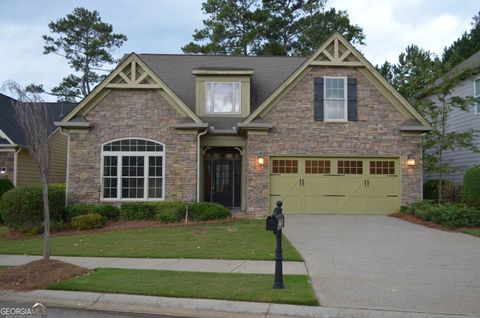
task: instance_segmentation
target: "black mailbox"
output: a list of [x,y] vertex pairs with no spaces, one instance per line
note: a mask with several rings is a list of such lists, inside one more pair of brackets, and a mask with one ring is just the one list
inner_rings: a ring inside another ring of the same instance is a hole
[[273,215],[268,215],[266,221],[266,229],[267,231],[271,231],[276,232],[278,227],[278,219]]

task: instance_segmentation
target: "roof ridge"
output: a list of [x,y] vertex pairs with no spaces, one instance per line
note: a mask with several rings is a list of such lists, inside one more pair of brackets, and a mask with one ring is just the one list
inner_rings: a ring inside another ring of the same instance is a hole
[[191,54],[169,53],[138,53],[132,52],[134,53],[141,56],[149,55],[154,56],[173,56],[196,57],[219,57],[242,58],[280,58],[301,59],[305,59],[309,57],[304,56],[295,56],[273,55],[234,55],[212,54]]

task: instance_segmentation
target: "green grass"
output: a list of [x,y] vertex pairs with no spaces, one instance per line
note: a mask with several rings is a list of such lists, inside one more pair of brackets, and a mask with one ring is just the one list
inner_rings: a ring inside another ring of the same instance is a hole
[[284,281],[285,289],[273,289],[274,276],[265,274],[215,273],[170,271],[99,268],[89,275],[55,283],[48,288],[50,289],[61,290],[132,294],[173,297],[202,298],[247,301],[310,305],[319,305],[307,275],[284,275]]
[[[186,227],[164,227],[111,231],[113,232],[93,233],[51,237],[51,255],[62,256],[128,257],[143,258],[184,258],[270,260],[274,259],[275,243],[275,236],[270,232],[265,231],[264,220],[241,220],[234,222]],[[15,254],[42,255],[43,247],[43,241],[41,237],[23,240],[11,240],[0,237],[0,254]],[[291,261],[301,261],[302,257],[285,238],[284,243],[284,259]]]
[[466,230],[463,230],[464,233],[479,237],[480,237],[480,229],[470,229]]
[[6,269],[10,267],[11,266],[8,266],[0,265],[0,271]]

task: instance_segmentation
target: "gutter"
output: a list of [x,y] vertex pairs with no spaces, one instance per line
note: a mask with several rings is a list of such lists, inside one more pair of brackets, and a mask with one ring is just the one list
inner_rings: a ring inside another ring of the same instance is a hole
[[197,135],[197,180],[197,188],[196,195],[197,203],[200,202],[200,162],[201,158],[200,149],[201,151],[200,142],[201,136],[202,136],[208,133],[208,128],[203,131],[204,132],[199,132]]

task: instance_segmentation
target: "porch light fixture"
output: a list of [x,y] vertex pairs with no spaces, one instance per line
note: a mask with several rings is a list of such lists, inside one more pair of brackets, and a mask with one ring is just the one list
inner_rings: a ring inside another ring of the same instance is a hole
[[259,165],[263,165],[264,163],[264,156],[263,152],[259,152],[258,155],[258,163]]
[[412,167],[416,165],[416,161],[413,155],[411,154],[409,154],[407,158],[407,162],[406,160],[407,166]]
[[1,176],[2,175],[6,174],[6,168],[2,168],[0,171]]

